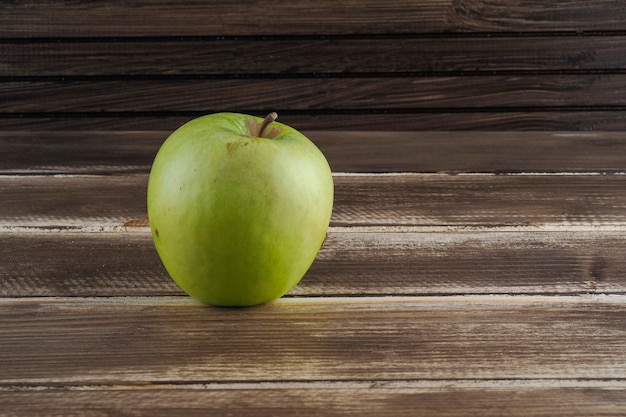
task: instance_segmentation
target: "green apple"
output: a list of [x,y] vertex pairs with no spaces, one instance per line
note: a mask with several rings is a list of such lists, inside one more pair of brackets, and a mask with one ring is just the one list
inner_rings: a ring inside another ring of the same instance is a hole
[[276,121],[274,112],[265,119],[234,113],[217,113],[191,120],[172,133],[157,152],[149,177],[147,202],[149,222],[156,249],[168,273],[182,290],[203,303],[225,306],[248,306],[268,302],[282,296],[298,283],[313,263],[326,236],[332,211],[334,186],[330,167],[322,152],[307,138],[295,129]]

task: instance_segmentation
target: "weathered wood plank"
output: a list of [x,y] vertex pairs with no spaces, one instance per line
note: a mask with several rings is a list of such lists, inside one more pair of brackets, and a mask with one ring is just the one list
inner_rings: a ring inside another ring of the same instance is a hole
[[[335,189],[335,203],[331,224],[335,226],[462,226],[483,227],[506,226],[549,228],[556,225],[559,229],[573,225],[585,225],[591,228],[600,225],[622,225],[626,219],[626,176],[622,175],[453,175],[431,174],[349,175],[334,175]],[[0,228],[29,227],[95,229],[111,230],[146,223],[146,193],[148,174],[111,176],[0,176],[0,213]]]
[[[300,283],[286,296],[349,296],[461,294],[626,294],[626,238],[621,231],[549,232],[523,231],[463,232],[419,232],[407,230],[396,232],[370,228],[362,230],[331,228],[327,239],[311,268]],[[124,233],[0,233],[0,297],[67,296],[149,296],[183,295],[166,273],[157,255],[147,228]]]
[[401,175],[377,176],[336,177],[335,209],[333,215],[333,224],[338,226],[373,225],[426,225],[439,226],[450,225],[483,227],[488,226],[549,226],[559,224],[563,226],[579,224],[583,225],[620,224],[625,218],[624,205],[621,201],[623,192],[616,190],[626,187],[626,178],[622,176],[534,175],[524,176],[472,175],[455,176],[439,175],[399,174]]
[[75,176],[69,177],[62,175],[42,177],[0,177],[0,193],[3,197],[0,201],[0,225],[7,227],[17,226],[52,227],[90,227],[94,230],[122,226],[126,223],[134,224],[144,222],[147,217],[146,204],[147,174],[134,176]]
[[[423,172],[472,173],[571,172],[603,173],[622,172],[626,170],[626,134],[617,132],[381,132],[303,131],[322,150],[335,172]],[[72,131],[55,132],[0,131],[0,173],[8,174],[83,173],[88,174],[125,173],[148,173],[158,148],[171,132],[163,131],[128,132]]]
[[406,0],[389,1],[383,3],[372,0],[352,0],[339,3],[327,0],[291,2],[287,1],[276,1],[269,5],[262,3],[218,1],[186,1],[183,6],[176,3],[143,0],[130,3],[103,1],[79,2],[59,1],[33,4],[29,2],[3,2],[0,7],[0,37],[44,37],[67,36],[76,37],[95,36],[228,35],[259,35],[397,33],[467,31],[589,31],[622,30],[625,22],[624,3],[616,0],[591,0],[584,2],[556,2],[546,3],[540,0],[495,2],[484,0],[466,0],[462,2],[447,0],[430,0],[417,2]]
[[146,40],[129,39],[112,42],[101,39],[92,41],[28,42],[9,42],[0,40],[0,77],[141,76],[149,75],[186,76],[237,74],[273,74],[287,77],[296,74],[328,74],[417,73],[508,71],[546,71],[623,70],[626,66],[626,36],[584,36],[480,37],[417,37],[407,38],[374,38],[365,39],[323,38],[301,39],[225,38],[205,39],[201,38]]
[[116,132],[94,131],[38,132],[23,130],[22,131],[0,132],[0,154],[4,156],[0,161],[0,172],[26,174],[49,173],[53,174],[72,173],[99,174],[114,173],[148,173],[158,149],[171,132],[158,131],[150,132]]
[[536,417],[549,415],[553,417],[620,417],[626,412],[626,388],[622,381],[593,382],[545,381],[497,381],[493,382],[467,381],[453,382],[449,381],[397,382],[372,381],[363,383],[354,382],[340,383],[218,384],[214,385],[130,387],[88,387],[68,389],[41,389],[29,391],[0,391],[0,401],[5,412],[12,416],[66,416],[71,413],[86,416],[117,416],[121,414],[131,414],[135,416],[171,416],[175,405],[177,413],[184,412],[186,416],[224,415],[225,410],[238,416],[250,416],[254,417],[292,415],[296,413],[300,416],[428,416],[455,417],[471,415]]
[[371,110],[388,110],[393,111],[417,109],[444,111],[452,109],[490,109],[494,112],[532,107],[540,109],[565,107],[626,106],[626,74],[586,74],[582,75],[549,75],[390,77],[329,78],[233,79],[73,81],[16,81],[0,83],[0,113],[107,112],[111,113],[134,112],[161,112],[168,113],[197,111],[244,110],[282,109],[286,111]]
[[626,134],[617,132],[578,133],[568,132],[349,132],[325,132],[311,131],[306,133],[321,149],[336,172],[437,172],[460,173],[579,172],[620,172],[626,169]]
[[[495,112],[491,109],[466,109],[457,111],[450,109],[394,112],[387,110],[378,112],[374,111],[352,112],[327,111],[322,113],[309,111],[285,113],[280,105],[267,111],[278,108],[281,112],[281,121],[301,129],[318,130],[403,131],[419,130],[424,131],[608,131],[626,131],[626,109],[591,108],[558,110],[554,109],[501,109]],[[123,131],[134,130],[157,130],[172,131],[191,118],[202,115],[205,111],[150,114],[131,112],[119,114],[85,113],[22,113],[0,114],[3,130],[45,130],[49,131],[88,130]]]
[[343,230],[333,228],[311,269],[302,282],[290,295],[420,295],[447,294],[547,294],[626,293],[626,263],[622,259],[626,244],[623,232],[527,232],[521,231],[477,232],[413,232],[405,229],[395,233],[382,230]]
[[151,239],[150,231],[146,228],[140,232],[120,233],[5,233],[0,235],[0,259],[4,259],[0,267],[0,296],[15,297],[42,296],[127,296],[180,295],[184,294],[168,276],[159,259]]
[[120,384],[193,381],[197,383],[281,381],[354,381],[440,379],[622,379],[626,373],[624,357],[626,330],[624,298],[614,296],[576,297],[465,297],[285,299],[263,306],[247,309],[212,308],[199,305],[184,297],[166,298],[62,298],[0,299],[0,385]]

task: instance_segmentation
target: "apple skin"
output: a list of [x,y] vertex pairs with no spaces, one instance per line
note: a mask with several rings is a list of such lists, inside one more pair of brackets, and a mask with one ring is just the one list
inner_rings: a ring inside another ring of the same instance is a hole
[[157,152],[149,177],[147,205],[150,226],[156,249],[168,273],[182,290],[203,303],[222,306],[249,306],[268,302],[284,295],[298,283],[313,263],[325,239],[332,211],[334,190],[331,170],[324,155],[310,140],[293,128],[274,121],[264,131],[263,137],[258,136],[263,119],[236,113],[216,113],[191,120],[172,133]]

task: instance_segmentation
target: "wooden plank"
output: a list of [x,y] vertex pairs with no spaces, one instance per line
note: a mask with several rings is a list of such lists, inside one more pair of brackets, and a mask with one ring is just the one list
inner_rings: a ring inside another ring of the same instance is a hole
[[339,3],[327,0],[292,2],[282,0],[272,2],[271,7],[263,3],[216,1],[209,3],[201,1],[186,1],[183,8],[178,4],[149,0],[139,0],[132,3],[124,3],[107,1],[83,2],[58,1],[39,4],[35,8],[28,2],[3,2],[0,8],[0,37],[56,37],[60,36],[81,37],[87,36],[248,35],[352,34],[475,31],[479,32],[506,31],[514,32],[533,31],[591,31],[622,30],[625,22],[624,4],[620,1],[593,0],[545,3],[541,0],[496,2],[484,0],[468,0],[461,2],[449,0],[431,0],[416,2],[405,0],[388,1],[383,3],[372,0],[350,0]]
[[[502,173],[547,172],[574,173],[608,173],[623,172],[626,168],[626,135],[619,132],[431,132],[303,131],[323,152],[335,172],[385,173],[389,172]],[[87,174],[128,173],[148,173],[157,151],[170,132],[164,131],[131,132],[125,131],[64,131],[58,132],[0,131],[0,173],[8,174],[83,173]]]
[[[406,174],[384,175],[347,175],[334,175],[335,189],[334,211],[331,222],[333,226],[420,226],[485,227],[504,226],[549,228],[556,227],[560,229],[578,225],[590,228],[602,225],[619,227],[626,219],[626,177],[622,175],[480,175]],[[0,193],[3,197],[0,201],[0,226],[6,230],[16,227],[73,228],[81,230],[115,230],[146,223],[146,193],[148,174],[139,175],[99,176],[14,176],[0,177]]]
[[368,110],[407,110],[416,109],[444,111],[454,109],[479,109],[483,111],[498,112],[507,108],[520,110],[529,107],[540,109],[565,107],[626,106],[626,75],[593,75],[546,75],[407,77],[324,78],[165,80],[73,81],[20,81],[0,83],[0,112],[7,114],[15,113],[94,112],[105,113],[138,112],[161,112],[165,113],[246,109],[251,110],[275,109],[289,111]]
[[306,133],[319,147],[326,156],[335,172],[416,172],[485,173],[574,172],[622,172],[626,166],[626,146],[624,133],[614,132],[581,133],[565,132],[354,132],[335,132],[311,131]]
[[[473,232],[424,232],[410,230],[392,231],[377,229],[346,229],[333,227],[315,262],[298,286],[289,293],[287,297],[316,296],[359,296],[463,294],[626,294],[626,238],[622,231],[583,231],[561,232],[513,231]],[[150,296],[183,295],[166,273],[154,249],[149,230],[145,227],[123,233],[0,233],[0,293],[1,297],[78,296]]]
[[127,173],[148,173],[158,149],[171,132],[158,131],[152,132],[114,132],[92,131],[38,132],[23,130],[22,131],[0,132],[0,154],[4,156],[0,162],[0,172],[7,173],[35,174],[40,173],[84,173],[88,174]]
[[225,384],[197,386],[107,387],[85,387],[81,389],[46,389],[0,392],[0,401],[5,412],[12,416],[66,416],[71,413],[86,416],[116,416],[124,413],[140,416],[171,416],[173,404],[177,413],[184,412],[186,416],[224,415],[225,410],[238,416],[277,416],[297,414],[301,416],[427,416],[456,417],[465,415],[538,417],[549,415],[555,417],[592,417],[620,416],[626,412],[626,389],[622,381],[592,382],[545,381],[441,382],[436,381],[396,382],[373,381],[364,383],[303,383]]
[[274,74],[278,76],[292,76],[296,74],[343,74],[401,73],[413,72],[426,73],[457,72],[548,71],[623,70],[626,66],[626,36],[562,36],[442,37],[372,38],[366,39],[322,38],[300,39],[246,38],[182,39],[138,40],[134,39],[110,41],[103,39],[90,41],[28,42],[9,42],[0,40],[0,77],[141,76],[149,75],[180,76],[239,74]]
[[0,259],[4,259],[0,267],[0,296],[15,297],[40,296],[74,296],[179,295],[184,294],[168,276],[156,253],[149,230],[145,229],[140,232],[118,233],[5,233],[0,235]]
[[310,271],[290,295],[322,296],[343,295],[415,295],[460,294],[549,294],[626,293],[626,263],[622,260],[626,242],[622,232],[599,231],[595,232],[574,231],[570,232],[507,231],[483,232],[418,232],[400,229],[396,232],[366,228],[361,230],[333,228]]
[[626,372],[624,349],[626,303],[624,298],[616,296],[575,297],[462,297],[435,298],[333,298],[285,299],[255,308],[243,309],[212,308],[196,304],[185,297],[163,298],[38,298],[0,299],[0,385],[71,385],[171,383],[190,381],[197,383],[283,381],[358,381],[436,379],[622,379]]
[[[476,109],[440,109],[429,109],[397,112],[387,110],[383,111],[343,112],[336,111],[318,112],[306,111],[285,113],[281,106],[281,121],[302,129],[315,130],[408,131],[412,130],[431,131],[626,131],[626,111],[622,109],[592,108],[558,110],[554,109],[510,109],[497,111]],[[3,130],[53,130],[57,131],[78,130],[103,130],[112,131],[145,130],[159,130],[172,131],[191,118],[205,114],[205,110],[196,112],[147,114],[134,112],[119,114],[85,113],[24,113],[0,114]]]
[[621,176],[537,175],[524,176],[468,175],[459,176],[406,174],[405,175],[336,177],[335,209],[333,215],[333,224],[339,226],[371,225],[472,226],[478,227],[493,226],[521,226],[582,225],[619,224],[625,219],[620,188],[626,186],[626,178]]
[[127,223],[134,224],[145,222],[146,216],[146,194],[148,174],[135,176],[68,176],[60,175],[41,177],[8,177],[0,178],[2,199],[0,201],[0,225],[7,227],[26,226],[50,228],[61,227],[87,227],[94,231],[122,226]]

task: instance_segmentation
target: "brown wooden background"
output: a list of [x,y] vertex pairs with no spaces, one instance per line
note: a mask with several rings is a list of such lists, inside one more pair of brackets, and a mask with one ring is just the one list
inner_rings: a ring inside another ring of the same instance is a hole
[[[626,413],[626,93],[626,2],[622,0],[265,0],[0,0],[0,416],[180,415],[418,416],[623,417]],[[328,238],[311,270],[297,287],[280,301],[250,309],[218,309],[198,305],[175,286],[158,260],[148,229],[145,192],[153,156],[170,131],[196,115],[227,110],[263,115],[273,109],[281,114],[280,120],[306,132],[327,157],[334,172],[335,204]]]
[[3,129],[70,129],[171,130],[192,117],[216,111],[237,111],[263,115],[272,109],[280,112],[282,121],[304,130],[626,130],[626,3],[620,0],[551,1],[537,0],[355,0],[177,1],[144,0],[122,1],[105,0],[87,1],[0,1],[0,119]]

